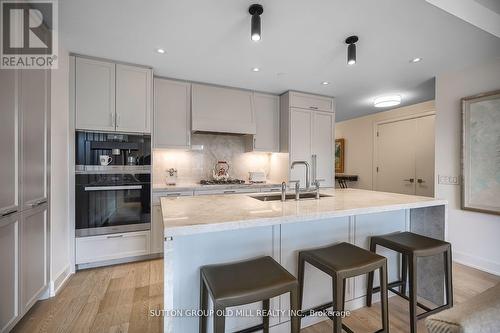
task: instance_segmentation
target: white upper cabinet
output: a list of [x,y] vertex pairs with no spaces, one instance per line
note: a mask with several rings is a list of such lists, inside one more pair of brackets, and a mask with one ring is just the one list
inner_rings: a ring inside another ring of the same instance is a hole
[[116,69],[116,130],[122,132],[150,133],[152,91],[151,87],[152,83],[152,72],[149,68],[117,64]]
[[300,108],[314,110],[318,110],[330,112],[334,112],[334,106],[332,98],[322,96],[305,94],[296,92],[289,92],[290,103],[290,107]]
[[23,70],[19,72],[19,106],[21,117],[21,123],[22,129],[21,133],[22,147],[21,160],[22,192],[22,201],[23,209],[27,209],[38,205],[47,201],[47,164],[48,158],[47,149],[48,133],[47,128],[49,119],[48,115],[50,92],[50,72],[47,70],[36,70]]
[[279,114],[279,96],[259,93],[254,93],[254,103],[256,123],[256,133],[253,137],[253,141],[250,150],[268,152],[279,152],[279,131],[280,127],[279,122],[280,121]]
[[0,187],[0,216],[12,213],[18,209],[19,177],[18,172],[19,150],[19,116],[16,99],[17,93],[17,75],[18,71],[1,69],[0,70],[0,137],[2,144],[0,147],[0,156],[3,156],[0,160]]
[[189,148],[191,135],[191,120],[190,116],[191,106],[191,84],[185,82],[156,78],[154,80],[154,123],[153,140],[154,148]]
[[115,63],[76,57],[75,73],[75,93],[76,129],[87,130],[92,130],[115,131]]
[[[334,144],[333,146],[334,138],[334,113],[315,111],[313,114],[312,150],[313,161],[312,166],[313,172],[317,173],[313,177],[320,181],[321,186],[330,187],[334,186]],[[314,157],[316,160],[314,166]]]
[[[290,111],[290,152],[289,157],[290,166],[293,161],[307,161],[311,166],[312,160],[312,130],[313,114],[311,111],[307,110],[292,108]],[[298,165],[290,170],[290,180],[300,180],[300,187],[305,187],[306,183],[304,165]]]
[[256,134],[256,125],[253,102],[253,92],[250,91],[199,84],[192,84],[192,130],[197,131],[244,134]]

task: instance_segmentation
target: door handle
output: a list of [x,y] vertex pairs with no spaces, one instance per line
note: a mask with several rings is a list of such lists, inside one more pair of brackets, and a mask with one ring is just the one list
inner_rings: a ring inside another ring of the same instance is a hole
[[418,180],[417,178],[417,182],[420,184],[425,183],[425,181],[424,180],[419,178]]
[[119,190],[135,190],[142,189],[142,185],[131,185],[129,186],[98,186],[84,187],[84,191],[100,191]]
[[123,234],[120,235],[108,236],[107,235],[107,239],[120,238],[124,237],[123,236]]
[[35,201],[29,204],[29,206],[34,207],[40,206],[41,205],[47,202],[47,199],[41,199],[36,201]]
[[414,182],[414,179],[412,178],[408,179],[403,179],[403,181],[406,181],[412,183]]

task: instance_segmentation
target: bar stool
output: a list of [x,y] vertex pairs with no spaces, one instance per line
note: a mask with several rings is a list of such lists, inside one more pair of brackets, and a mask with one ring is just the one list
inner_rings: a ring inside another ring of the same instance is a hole
[[[402,265],[401,280],[390,283],[388,285],[389,290],[409,301],[410,319],[410,329],[411,333],[417,333],[417,320],[451,307],[453,305],[451,243],[409,232],[396,233],[371,237],[370,244],[370,250],[375,253],[377,245],[382,246],[400,253],[402,257]],[[446,304],[433,309],[431,309],[417,301],[417,258],[429,256],[444,254],[444,264],[446,299]],[[372,297],[372,293],[380,291],[380,287],[373,288],[373,273],[370,273],[368,279],[366,306],[371,306]],[[417,306],[427,311],[417,315]],[[408,279],[409,297],[406,296],[406,283]],[[398,286],[400,287],[400,292],[393,288]]]
[[[225,318],[223,314],[228,306],[230,307],[253,303],[259,301],[263,301],[263,308],[268,315],[270,304],[270,298],[278,296],[285,293],[290,292],[290,298],[291,310],[298,312],[298,280],[271,257],[266,256],[255,259],[234,263],[203,266],[200,272],[201,291],[200,300],[200,307],[205,313],[208,309],[208,293],[212,297],[214,308],[214,333],[225,333]],[[269,316],[265,315],[262,324],[246,329],[240,332],[252,332],[261,330],[265,333],[269,333]],[[291,333],[299,333],[300,327],[300,317],[291,314]],[[200,316],[199,333],[207,333],[207,319],[205,315]]]
[[[302,310],[302,304],[304,285],[304,273],[305,263],[307,262],[332,277],[333,302],[311,309],[302,312],[303,314],[322,311],[333,305],[333,311],[343,311],[345,303],[345,283],[346,279],[368,273],[372,274],[375,270],[379,269],[382,290],[381,295],[381,313],[382,329],[376,332],[389,332],[388,313],[388,302],[386,285],[387,279],[387,259],[384,257],[358,247],[349,243],[344,242],[330,246],[318,249],[299,251],[299,268],[298,275],[300,287],[299,292],[299,305]],[[333,316],[333,333],[342,333],[342,328],[347,332],[352,333],[352,330],[344,324],[339,316]]]

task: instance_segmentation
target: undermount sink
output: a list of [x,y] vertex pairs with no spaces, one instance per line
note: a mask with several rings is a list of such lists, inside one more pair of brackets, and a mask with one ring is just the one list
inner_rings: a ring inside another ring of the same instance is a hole
[[[280,201],[281,199],[281,194],[274,194],[270,195],[265,195],[249,196],[252,198],[262,201]],[[300,196],[300,200],[305,199],[314,199],[316,198],[316,194],[312,192],[307,192],[309,193],[301,193]],[[291,200],[291,199],[295,200],[295,194],[286,194],[286,200]],[[331,197],[331,195],[321,194],[320,193],[320,198],[323,197]]]

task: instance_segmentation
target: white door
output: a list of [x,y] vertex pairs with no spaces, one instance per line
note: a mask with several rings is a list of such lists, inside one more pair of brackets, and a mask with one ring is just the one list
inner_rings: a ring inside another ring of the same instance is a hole
[[48,249],[47,216],[47,205],[22,213],[22,218],[20,231],[21,239],[21,262],[21,278],[20,282],[21,298],[21,311],[23,312],[29,309],[45,290],[48,282],[48,268],[47,253]]
[[152,69],[141,67],[118,64],[116,66],[116,130],[124,132],[151,133],[150,123],[152,96]]
[[[313,111],[306,110],[302,109],[292,108],[290,110],[290,167],[293,161],[307,161],[311,166],[312,146],[312,132]],[[290,180],[299,180],[302,188],[305,187],[306,182],[305,173],[305,166],[301,165],[296,165],[290,172]]]
[[406,194],[415,194],[415,143],[416,123],[415,119],[405,120],[387,123],[378,125],[376,141],[376,155],[378,159],[376,162],[376,180],[375,189],[378,191],[392,192]]
[[155,148],[183,148],[185,149],[190,147],[191,129],[191,121],[190,117],[191,105],[191,87],[190,83],[156,78],[154,80],[154,131],[153,142]]
[[[316,175],[316,179],[320,180],[321,187],[330,187],[334,185],[334,157],[333,153],[334,147],[334,113],[330,112],[326,112],[314,111],[313,116],[312,145],[312,152],[316,157],[316,170],[311,172]],[[311,168],[315,168],[312,164]]]
[[279,152],[279,120],[280,122],[279,113],[279,97],[274,95],[255,93],[254,96],[254,103],[256,119],[256,133],[254,136],[253,151],[275,152]]
[[76,121],[76,129],[85,130],[92,130],[115,131],[115,64],[110,62],[100,61],[76,57],[75,82],[75,99]]
[[19,313],[18,300],[18,283],[19,261],[19,227],[18,214],[1,219],[0,220],[0,297],[0,332],[7,332],[9,327],[17,317]]
[[0,216],[11,213],[18,209],[18,196],[19,176],[18,172],[19,150],[19,122],[17,103],[17,75],[18,71],[0,69],[0,139],[2,143],[0,146],[0,171]]
[[416,146],[416,195],[432,197],[434,196],[434,181],[435,159],[435,115],[417,118],[416,130],[418,134],[415,144]]
[[21,145],[22,149],[21,158],[22,192],[22,205],[23,209],[28,209],[41,203],[47,201],[47,134],[48,116],[50,85],[50,72],[47,70],[33,70],[19,70],[19,110],[21,117]]

